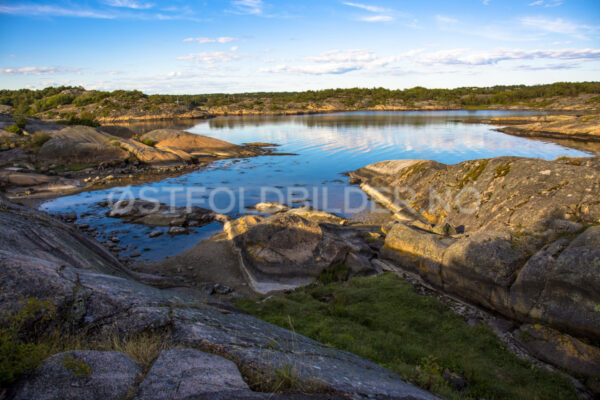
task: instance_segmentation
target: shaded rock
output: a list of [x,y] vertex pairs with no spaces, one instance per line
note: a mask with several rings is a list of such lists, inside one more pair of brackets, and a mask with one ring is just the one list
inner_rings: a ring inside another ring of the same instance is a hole
[[128,157],[128,152],[118,146],[112,145],[109,135],[91,127],[83,126],[70,126],[57,131],[46,132],[50,135],[51,139],[44,143],[38,153],[38,159],[42,162],[48,164],[52,163],[61,164],[67,164],[76,162],[85,163],[91,163],[111,161],[122,161]]
[[231,293],[233,290],[229,287],[228,286],[217,283],[211,289],[211,294],[220,294],[222,295]]
[[450,384],[456,391],[460,391],[464,390],[467,386],[467,382],[466,378],[462,375],[455,372],[452,372],[449,368],[445,368],[442,373],[442,378]]
[[510,234],[498,232],[479,232],[453,243],[444,253],[441,272],[444,288],[449,291],[489,308],[510,315],[510,288],[517,277],[518,272],[529,256],[527,250],[515,245]]
[[313,213],[310,209],[293,209],[286,212],[278,213],[268,218],[253,216],[247,216],[225,223],[224,229],[240,254],[240,263],[250,285],[256,292],[263,293],[273,290],[283,290],[307,284],[315,280],[325,268],[345,261],[349,253],[355,253],[348,259],[356,269],[355,273],[366,273],[367,270],[374,271],[373,267],[369,262],[373,252],[365,242],[363,233],[328,222],[316,222],[320,221],[337,221],[343,219],[317,210]]
[[545,322],[565,331],[587,337],[600,338],[600,226],[591,226],[571,242],[565,239],[559,240],[546,246],[527,261],[511,289],[511,301],[515,312],[525,318]]
[[219,398],[237,398],[245,392],[250,392],[249,387],[244,381],[236,365],[232,362],[222,357],[197,350],[189,349],[175,349],[161,352],[139,388],[134,398],[139,399],[163,399],[167,400],[184,399],[194,396],[219,396]]
[[515,338],[530,352],[536,357],[573,373],[585,376],[594,377],[600,376],[600,349],[582,342],[575,338],[538,324],[533,325],[529,324],[524,324],[515,333]]
[[393,224],[387,234],[383,247],[380,253],[382,257],[396,262],[411,271],[417,273],[432,283],[442,287],[441,266],[445,252],[448,248],[455,240],[401,224]]
[[71,351],[54,355],[43,362],[42,366],[27,377],[17,383],[14,395],[14,400],[37,399],[57,400],[78,399],[103,400],[112,399],[119,400],[135,387],[136,379],[142,370],[136,363],[123,353],[111,351],[82,351]]
[[449,236],[456,235],[457,233],[457,229],[453,226],[448,223],[444,222],[441,223],[433,227],[432,231],[437,234],[445,236]]

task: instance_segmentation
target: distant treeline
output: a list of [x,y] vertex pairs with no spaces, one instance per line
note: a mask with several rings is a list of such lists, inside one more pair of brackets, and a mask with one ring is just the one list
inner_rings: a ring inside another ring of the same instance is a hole
[[453,89],[429,89],[421,87],[399,90],[391,90],[383,88],[364,88],[313,90],[298,92],[263,92],[228,94],[170,95],[147,95],[139,91],[116,90],[111,92],[91,90],[87,91],[80,87],[59,86],[36,90],[25,89],[15,90],[0,90],[0,104],[13,106],[15,114],[26,115],[33,115],[50,110],[62,105],[70,105],[81,107],[96,103],[104,110],[125,109],[143,105],[143,109],[151,109],[159,105],[176,104],[191,108],[204,107],[218,107],[238,105],[246,107],[265,108],[274,111],[301,104],[320,104],[336,102],[348,108],[358,109],[393,103],[412,104],[416,102],[431,101],[442,104],[454,104],[458,106],[473,106],[506,105],[557,96],[576,96],[582,94],[600,94],[600,82],[559,82],[551,84],[526,86],[518,85],[483,87],[465,87]]

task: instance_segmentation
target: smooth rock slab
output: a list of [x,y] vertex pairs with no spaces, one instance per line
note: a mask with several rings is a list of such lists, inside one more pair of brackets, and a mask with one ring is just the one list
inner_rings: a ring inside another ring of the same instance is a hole
[[162,351],[159,356],[141,384],[135,398],[141,400],[147,399],[158,400],[185,399],[191,396],[214,394],[218,393],[223,396],[228,393],[229,398],[238,398],[237,394],[251,391],[244,381],[236,365],[232,362],[219,356],[192,349],[175,349]]
[[67,400],[71,399],[102,400],[122,399],[134,387],[137,376],[141,373],[141,368],[124,353],[112,351],[70,351],[63,353],[57,354],[45,360],[40,368],[33,372],[30,376],[22,378],[21,382],[17,384],[14,397],[15,400]]

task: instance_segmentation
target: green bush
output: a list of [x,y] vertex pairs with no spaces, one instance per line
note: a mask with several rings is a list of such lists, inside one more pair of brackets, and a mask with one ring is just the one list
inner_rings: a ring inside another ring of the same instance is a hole
[[23,373],[29,370],[36,368],[47,356],[48,350],[45,345],[25,341],[23,329],[26,324],[36,321],[46,321],[51,319],[55,313],[54,304],[49,300],[41,300],[34,298],[28,298],[22,302],[22,307],[18,310],[14,312],[5,312],[0,317],[0,387],[4,387],[13,382]]
[[18,125],[14,124],[3,129],[9,132],[17,134],[21,134],[22,132],[22,130]]
[[140,141],[147,146],[153,147],[155,146],[157,142],[155,140],[151,139],[145,139]]

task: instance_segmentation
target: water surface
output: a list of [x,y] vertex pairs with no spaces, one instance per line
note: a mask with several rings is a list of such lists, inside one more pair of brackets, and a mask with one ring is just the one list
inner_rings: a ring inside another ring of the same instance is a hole
[[[296,155],[262,157],[219,161],[199,170],[179,177],[122,189],[120,193],[139,198],[142,193],[163,202],[185,207],[190,197],[195,205],[215,209],[233,216],[253,212],[245,208],[262,200],[261,189],[269,200],[301,206],[303,200],[317,208],[331,211],[344,216],[352,216],[367,201],[364,195],[349,185],[344,173],[378,161],[394,159],[431,159],[444,163],[457,163],[466,160],[510,155],[514,156],[537,157],[550,160],[562,156],[583,156],[587,154],[550,142],[507,135],[496,131],[489,125],[460,123],[464,119],[484,118],[527,114],[516,112],[494,111],[441,111],[437,112],[369,112],[273,117],[223,117],[202,121],[188,128],[189,132],[210,136],[238,144],[253,142],[267,142],[280,144],[279,151]],[[102,190],[63,197],[43,204],[42,208],[51,212],[77,211],[81,222],[98,228],[100,241],[115,234],[120,237],[124,255],[144,248],[141,259],[154,260],[178,253],[191,247],[200,240],[222,230],[219,223],[193,229],[189,235],[171,237],[167,235],[152,239],[146,234],[155,228],[123,223],[119,220],[105,217],[105,209],[97,208],[97,203],[105,199],[112,190]],[[172,124],[179,128],[186,125],[182,121]],[[152,124],[145,124],[143,130],[153,129]],[[189,188],[194,191],[190,196]]]

